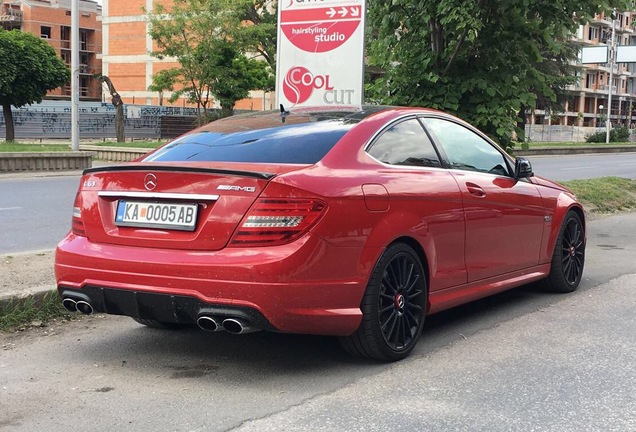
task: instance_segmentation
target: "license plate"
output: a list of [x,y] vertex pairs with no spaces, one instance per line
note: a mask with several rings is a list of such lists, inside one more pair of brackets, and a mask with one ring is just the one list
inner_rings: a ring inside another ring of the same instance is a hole
[[195,231],[198,206],[194,204],[154,203],[120,200],[117,206],[117,211],[115,217],[115,225],[121,226],[159,228],[188,231]]

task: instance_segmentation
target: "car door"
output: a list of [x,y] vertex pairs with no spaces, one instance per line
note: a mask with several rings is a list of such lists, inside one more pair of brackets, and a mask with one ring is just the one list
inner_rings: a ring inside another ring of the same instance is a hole
[[398,121],[384,129],[371,143],[366,150],[368,154],[383,165],[378,174],[384,179],[383,184],[389,195],[392,221],[387,224],[403,226],[403,235],[416,238],[424,248],[430,273],[430,292],[464,284],[467,280],[464,258],[465,226],[461,193],[454,178],[448,170],[443,168],[440,157],[418,119],[412,116]]
[[464,209],[466,216],[466,243],[465,256],[469,282],[475,281],[538,265],[546,212],[540,195],[535,185],[523,180],[515,180],[508,160],[499,149],[476,131],[449,119],[435,117],[423,118],[424,124],[437,143],[445,163],[456,180],[462,193]]

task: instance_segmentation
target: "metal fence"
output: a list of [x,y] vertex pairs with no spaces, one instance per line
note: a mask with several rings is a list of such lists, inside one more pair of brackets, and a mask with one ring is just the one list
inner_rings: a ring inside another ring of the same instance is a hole
[[[125,135],[127,139],[164,139],[176,137],[196,127],[197,110],[193,108],[137,105],[124,105],[125,125]],[[16,139],[71,139],[71,107],[70,102],[62,101],[44,101],[43,103],[12,110]],[[111,139],[115,137],[115,108],[111,103],[89,102],[81,102],[79,109],[79,123],[80,139]],[[6,131],[4,117],[0,111],[0,141],[4,138]]]

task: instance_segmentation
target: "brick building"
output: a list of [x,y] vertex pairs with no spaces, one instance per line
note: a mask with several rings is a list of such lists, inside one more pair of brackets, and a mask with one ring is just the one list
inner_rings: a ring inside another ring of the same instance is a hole
[[[549,125],[568,125],[592,127],[601,126],[608,114],[608,105],[609,87],[612,86],[612,105],[610,109],[610,117],[614,125],[618,124],[633,125],[636,120],[636,95],[636,63],[619,63],[614,65],[613,82],[609,83],[610,64],[586,64],[576,63],[576,83],[568,87],[568,96],[564,103],[564,112],[551,113],[539,108],[532,114],[531,123]],[[616,45],[636,45],[636,34],[633,25],[636,21],[636,11],[623,11],[617,13],[613,24],[612,17],[604,14],[595,16],[589,23],[579,26],[578,31],[571,37],[580,47],[608,46],[611,42],[612,28],[614,26]]]
[[[11,30],[15,29],[31,33],[44,39],[49,43],[66,63],[70,68],[71,58],[71,0],[0,0],[0,24],[4,29]],[[98,3],[90,0],[80,0],[80,100],[101,100],[101,85],[93,74],[101,74],[101,61],[99,57],[102,42],[101,19],[101,8]],[[70,99],[71,92],[70,85],[48,92],[47,99]]]
[[[176,66],[175,62],[169,59],[160,60],[151,56],[150,53],[155,47],[151,38],[148,33],[148,25],[144,9],[149,11],[153,9],[154,0],[103,0],[102,8],[103,40],[102,62],[103,74],[110,78],[125,103],[152,105],[159,105],[159,93],[146,90],[152,83],[152,76],[161,70]],[[259,110],[272,108],[274,101],[274,94],[254,91],[251,98],[237,102],[235,109],[248,109]],[[188,106],[185,98],[174,103],[177,106]],[[170,6],[170,0],[163,0],[162,5]],[[170,105],[166,100],[168,96],[164,95],[163,104]]]

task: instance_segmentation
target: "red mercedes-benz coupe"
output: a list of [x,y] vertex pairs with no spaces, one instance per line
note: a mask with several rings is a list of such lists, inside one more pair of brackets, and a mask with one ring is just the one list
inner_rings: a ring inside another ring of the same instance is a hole
[[127,315],[146,326],[164,328],[196,323],[202,330],[241,333],[257,330],[339,336],[348,352],[384,361],[401,360],[412,351],[419,338],[426,315],[540,279],[552,291],[567,292],[577,289],[583,272],[585,245],[584,211],[571,192],[556,183],[534,176],[528,160],[510,157],[483,134],[461,120],[439,111],[413,108],[367,107],[358,112],[261,112],[225,118],[206,125],[129,164],[85,170],[73,207],[72,230],[57,246],[55,268],[59,292],[67,310]]

